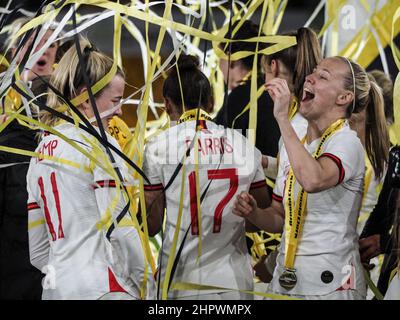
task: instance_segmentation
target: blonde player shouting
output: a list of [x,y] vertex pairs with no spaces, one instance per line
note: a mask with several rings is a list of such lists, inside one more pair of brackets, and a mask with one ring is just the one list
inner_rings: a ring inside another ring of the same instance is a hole
[[358,238],[356,227],[360,208],[365,166],[363,147],[355,132],[351,130],[347,121],[353,112],[357,113],[367,108],[367,113],[371,115],[371,131],[368,137],[367,150],[371,150],[373,166],[383,169],[384,161],[379,155],[385,152],[379,140],[387,135],[384,115],[378,112],[382,108],[383,98],[377,85],[370,81],[365,71],[357,64],[341,57],[333,57],[321,61],[314,72],[306,77],[299,111],[308,122],[307,134],[302,140],[298,138],[287,116],[290,97],[290,92],[286,82],[280,79],[271,80],[266,86],[274,100],[274,114],[277,119],[288,155],[288,159],[279,173],[274,191],[275,195],[271,207],[264,210],[259,209],[251,195],[243,193],[239,196],[235,205],[234,213],[249,220],[257,226],[271,232],[279,232],[283,230],[282,242],[280,246],[270,290],[275,293],[291,295],[306,299],[365,299],[366,290],[360,257],[358,250]]

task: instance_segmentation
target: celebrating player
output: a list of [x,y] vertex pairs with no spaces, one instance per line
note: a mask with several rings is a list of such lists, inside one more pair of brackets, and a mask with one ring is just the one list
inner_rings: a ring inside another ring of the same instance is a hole
[[[27,179],[29,198],[29,240],[31,261],[34,266],[47,273],[44,283],[43,299],[139,299],[144,275],[144,260],[139,235],[133,226],[133,222],[120,184],[124,181],[126,172],[124,164],[113,152],[110,158],[104,148],[94,137],[71,123],[62,121],[53,113],[45,112],[41,117],[43,122],[56,130],[57,134],[45,133],[36,151],[44,156],[31,159]],[[98,83],[110,70],[113,64],[112,60],[92,47],[90,43],[84,40],[80,43],[83,61],[79,61],[76,46],[70,48],[60,62],[51,79],[51,84],[61,92],[69,100],[86,93],[88,89],[82,73],[86,73],[91,85]],[[101,118],[101,124],[96,122],[95,125],[107,128],[109,120],[116,114],[121,114],[120,101],[124,92],[124,74],[120,68],[105,87],[95,94],[95,103]],[[71,111],[55,93],[51,93],[47,104],[55,110],[71,116]],[[95,107],[90,101],[85,99],[78,105],[78,110],[89,119],[93,119]],[[107,134],[107,140],[118,148],[117,142]]]
[[[279,124],[288,157],[280,160],[284,163],[283,170],[279,170],[271,207],[264,210],[258,209],[256,202],[249,194],[241,193],[233,211],[240,216],[245,217],[258,227],[273,232],[284,231],[271,286],[271,292],[291,295],[307,299],[364,299],[366,293],[363,273],[358,248],[358,238],[356,227],[360,207],[365,166],[363,147],[355,132],[351,130],[346,119],[354,112],[359,112],[366,108],[368,113],[375,114],[366,146],[374,156],[385,152],[377,139],[385,136],[385,120],[383,114],[374,112],[375,108],[380,109],[383,102],[382,96],[376,84],[370,81],[365,71],[357,64],[341,57],[324,59],[312,74],[306,77],[299,111],[308,121],[307,135],[300,141],[288,119],[290,92],[286,81],[279,79],[271,80],[266,86],[274,100],[274,114]],[[382,169],[384,165],[383,158],[376,156],[372,162],[375,167]]]
[[[155,234],[161,230],[166,208],[165,223],[162,250],[160,254],[160,276],[163,293],[169,288],[168,298],[180,299],[252,299],[251,295],[240,293],[237,289],[252,290],[253,280],[250,256],[248,255],[245,238],[245,220],[232,214],[232,206],[236,195],[243,191],[249,191],[259,202],[261,206],[269,204],[269,198],[261,165],[261,153],[256,149],[239,133],[231,129],[226,129],[213,123],[208,113],[212,110],[213,104],[210,84],[207,78],[198,68],[198,60],[192,56],[181,56],[176,67],[172,69],[164,84],[163,91],[166,109],[172,121],[178,120],[178,124],[162,133],[147,144],[143,168],[152,185],[145,185],[145,192],[150,234]],[[185,283],[186,287],[179,290],[173,290],[178,283]],[[177,245],[176,251],[171,251],[175,244]],[[175,260],[175,267],[171,269]]]

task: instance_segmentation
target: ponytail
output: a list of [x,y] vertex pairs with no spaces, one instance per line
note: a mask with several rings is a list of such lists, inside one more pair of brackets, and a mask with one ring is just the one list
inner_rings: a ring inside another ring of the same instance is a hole
[[390,145],[389,135],[385,116],[384,105],[384,101],[381,88],[378,86],[373,77],[368,75],[364,68],[353,61],[343,57],[338,56],[334,59],[338,59],[348,66],[348,71],[344,77],[344,89],[355,93],[355,102],[351,101],[346,110],[346,115],[349,119],[353,113],[359,113],[365,110],[366,114],[365,133],[365,149],[369,159],[373,167],[376,178],[382,178],[385,170],[385,167],[388,162],[388,157]]
[[385,165],[388,161],[388,154],[390,146],[390,142],[389,137],[385,115],[384,106],[384,102],[381,90],[379,86],[374,81],[370,81],[369,102],[366,108],[366,128],[365,126],[366,133],[365,146],[368,157],[374,169],[375,175],[379,180],[383,176],[385,169]]
[[302,27],[296,31],[284,34],[290,36],[296,36],[297,41],[297,45],[277,52],[273,54],[264,56],[262,62],[264,64],[270,65],[272,60],[279,60],[292,74],[292,82],[295,95],[300,102],[302,96],[303,86],[306,76],[312,73],[314,69],[321,60],[322,56],[318,38],[315,32],[309,28]]
[[293,71],[293,77],[294,93],[296,97],[300,100],[302,95],[304,82],[305,82],[305,77],[313,72],[314,69],[320,61],[322,57],[320,47],[316,33],[312,29],[301,27],[297,32],[297,54]]

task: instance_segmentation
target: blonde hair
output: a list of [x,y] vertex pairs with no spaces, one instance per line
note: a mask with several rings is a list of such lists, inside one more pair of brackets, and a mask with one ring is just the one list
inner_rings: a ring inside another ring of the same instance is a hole
[[24,35],[21,35],[20,37],[13,39],[14,37],[17,33],[24,25],[30,21],[28,17],[20,17],[12,22],[10,25],[10,28],[8,32],[6,44],[8,45],[6,46],[12,48],[16,49],[18,45]]
[[[86,70],[83,70],[78,57],[76,46],[72,46],[65,54],[60,61],[57,68],[53,73],[50,80],[50,84],[63,94],[63,98],[59,96],[50,89],[47,101],[48,107],[65,114],[71,116],[71,111],[68,107],[65,111],[63,107],[65,103],[64,98],[69,101],[78,96],[80,89],[86,86],[82,73],[86,73],[91,87],[104,77],[110,70],[113,64],[113,60],[101,52],[96,50],[86,38],[79,42],[83,58],[85,60]],[[40,120],[47,125],[54,126],[59,119],[57,116],[47,111],[41,111]],[[116,75],[126,78],[124,72],[118,67]],[[93,95],[96,97],[100,96],[103,91],[108,85]]]
[[381,178],[385,170],[385,167],[388,161],[388,157],[390,145],[389,135],[385,116],[384,105],[384,101],[381,88],[377,85],[375,81],[371,81],[366,71],[358,64],[353,61],[343,57],[334,57],[340,60],[348,66],[348,71],[344,78],[344,88],[356,94],[347,108],[346,115],[349,119],[352,113],[359,113],[366,109],[365,140],[365,147],[369,160],[370,160],[377,178]]
[[377,84],[381,87],[384,100],[385,114],[386,120],[389,125],[393,124],[394,120],[393,101],[393,82],[390,77],[383,72],[379,70],[373,70],[368,73],[375,79],[375,80]]
[[[29,17],[20,17],[12,22],[10,25],[10,28],[8,32],[6,43],[7,47],[9,47],[13,49],[16,49],[22,39],[30,30],[16,38],[14,38],[20,29],[25,25],[31,20]],[[58,24],[57,22],[51,22],[51,23],[48,30],[54,31],[57,28]],[[62,30],[59,34],[59,36],[60,36],[64,34]],[[55,42],[60,45],[59,41]],[[37,30],[41,29],[39,28],[39,26]]]

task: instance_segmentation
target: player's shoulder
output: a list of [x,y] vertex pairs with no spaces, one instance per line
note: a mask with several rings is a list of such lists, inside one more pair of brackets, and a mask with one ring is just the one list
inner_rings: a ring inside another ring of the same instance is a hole
[[[63,123],[54,127],[54,132],[49,133],[45,132],[36,150],[40,152],[43,149],[53,148],[56,153],[61,154],[75,154],[74,158],[79,157],[83,157],[84,155],[81,151],[92,153],[93,150],[99,148],[104,149],[104,145],[93,135],[70,123]],[[110,135],[106,131],[107,141],[120,150],[120,148],[116,140]]]
[[306,134],[308,125],[308,121],[298,112],[297,112],[290,121],[299,139],[302,139]]
[[351,150],[354,152],[358,151],[364,154],[364,149],[360,139],[358,137],[356,131],[352,130],[349,125],[347,121],[344,126],[341,129],[337,130],[327,142],[327,146],[335,145],[339,145],[343,147]]

